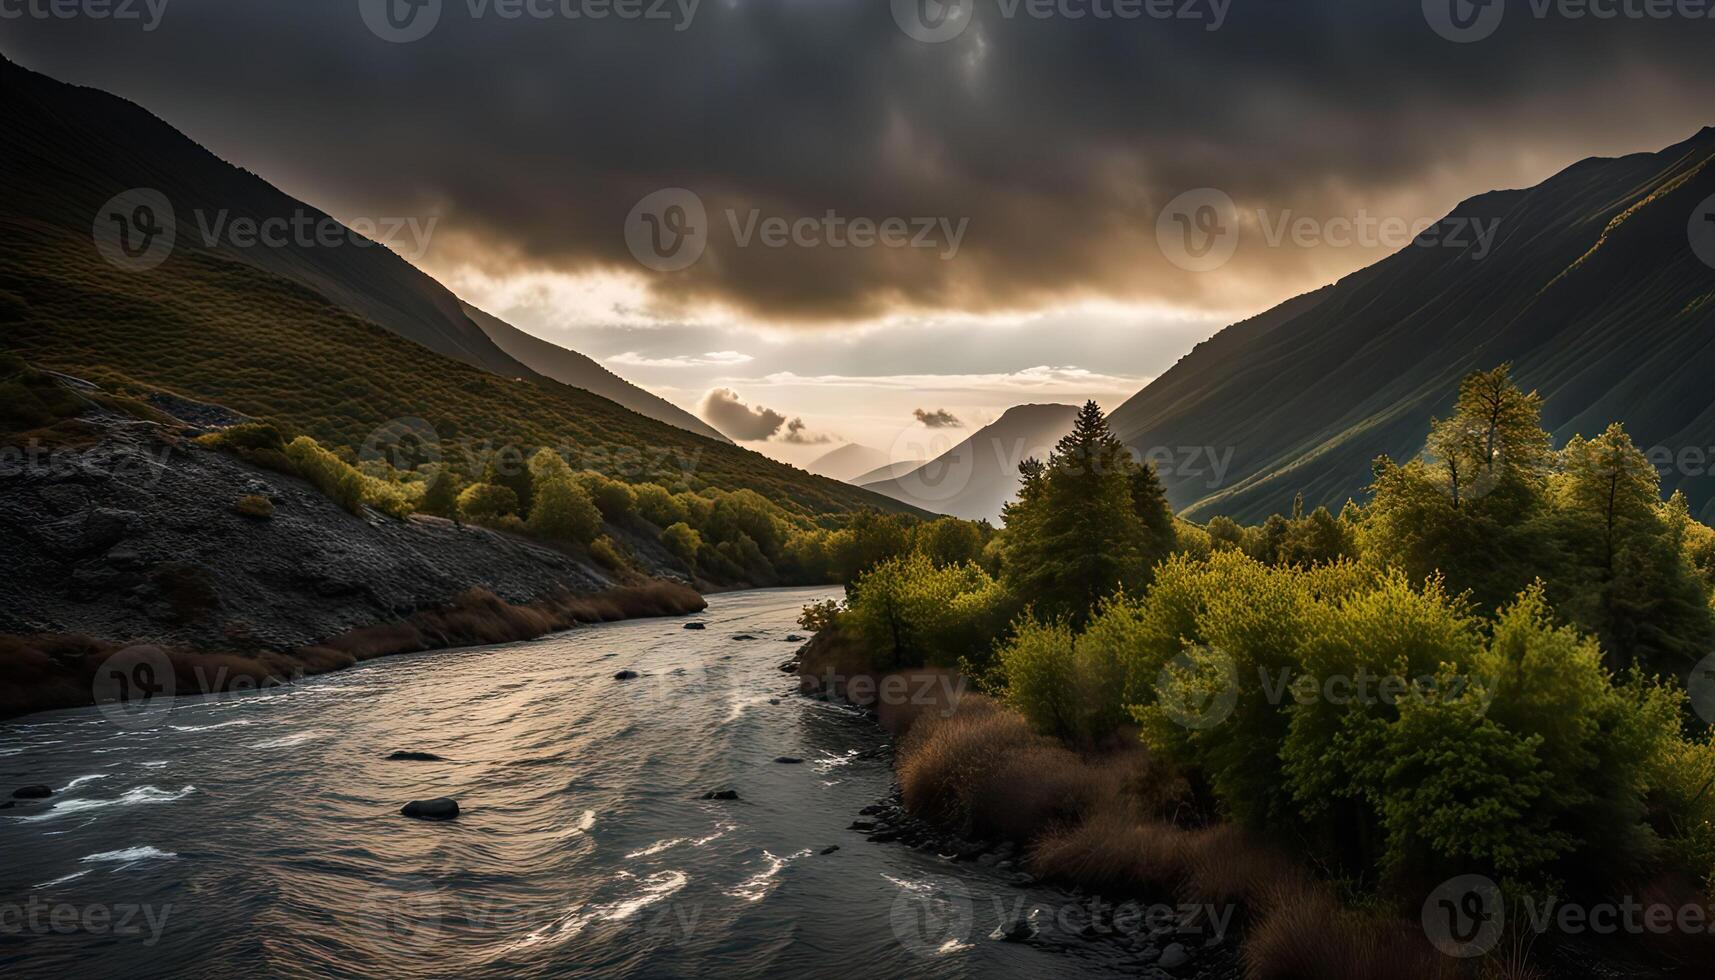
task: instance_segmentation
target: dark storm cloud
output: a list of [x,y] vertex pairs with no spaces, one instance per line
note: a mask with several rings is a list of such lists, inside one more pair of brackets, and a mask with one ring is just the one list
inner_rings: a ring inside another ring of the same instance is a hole
[[701,406],[702,417],[722,433],[737,441],[764,441],[778,432],[787,421],[784,415],[764,407],[747,405],[736,392],[725,388],[710,390],[705,396]]
[[829,434],[812,432],[802,418],[793,418],[786,425],[786,431],[781,437],[782,442],[801,445],[812,445],[827,444],[836,440]]
[[[905,308],[978,310],[1026,307],[1052,297],[1090,296],[1220,303],[1234,291],[1321,275],[1311,249],[1266,246],[1255,222],[1223,275],[1200,275],[1164,261],[1155,230],[1162,208],[1184,190],[1217,186],[1246,210],[1336,218],[1367,207],[1407,220],[1437,217],[1464,196],[1601,151],[1656,148],[1709,122],[1715,20],[1572,19],[1513,2],[1492,38],[1462,45],[1437,36],[1419,0],[1234,0],[1212,31],[1214,0],[1167,5],[1206,12],[1201,20],[1004,17],[1002,0],[979,0],[972,25],[954,41],[929,45],[905,36],[884,0],[722,0],[666,5],[667,19],[566,18],[580,4],[539,4],[553,16],[503,18],[501,0],[445,0],[436,29],[414,43],[388,44],[364,25],[357,0],[279,4],[214,0],[173,0],[154,31],[112,21],[9,21],[0,47],[30,67],[133,97],[222,154],[339,213],[439,214],[443,231],[428,265],[476,261],[492,270],[621,268],[646,272],[662,305],[719,300],[751,315],[791,321],[862,318]],[[624,232],[629,211],[645,195],[667,186],[690,189],[705,208],[706,249],[686,270],[663,273],[640,266]],[[929,232],[925,247],[858,243],[854,222],[888,223]],[[768,219],[814,219],[774,246],[763,233]],[[949,258],[945,232],[963,223],[962,240]]]
[[912,412],[918,422],[928,428],[963,428],[963,422],[946,409],[929,410],[918,408]]

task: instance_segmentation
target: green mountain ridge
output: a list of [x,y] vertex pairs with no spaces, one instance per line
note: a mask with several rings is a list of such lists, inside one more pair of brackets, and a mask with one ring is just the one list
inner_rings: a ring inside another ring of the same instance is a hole
[[449,460],[477,474],[484,455],[509,446],[524,452],[543,445],[570,450],[580,464],[615,475],[688,487],[749,488],[802,515],[909,509],[884,497],[804,472],[750,451],[647,418],[600,396],[544,378],[505,354],[465,314],[456,297],[383,247],[237,248],[226,242],[205,246],[190,214],[180,214],[177,243],[162,265],[145,271],[115,267],[101,256],[91,234],[105,201],[131,188],[154,187],[173,201],[249,214],[320,212],[294,201],[242,170],[225,164],[145,111],[118,98],[53,81],[0,58],[0,119],[9,139],[0,170],[0,347],[46,368],[89,379],[119,393],[171,392],[277,422],[331,446],[357,447],[400,419],[423,419],[433,426]]
[[[1225,484],[1210,489],[1199,474],[1161,473],[1174,506],[1195,520],[1223,514],[1252,522],[1282,509],[1302,490],[1307,504],[1337,507],[1367,486],[1374,456],[1410,457],[1422,450],[1426,417],[1447,414],[1462,375],[1510,361],[1521,384],[1544,395],[1544,422],[1559,443],[1621,418],[1640,447],[1715,448],[1715,405],[1706,381],[1715,366],[1715,271],[1694,254],[1686,229],[1700,202],[1715,192],[1715,127],[1657,153],[1583,160],[1533,188],[1490,192],[1461,203],[1444,221],[1498,221],[1492,252],[1479,260],[1467,249],[1415,245],[1330,285],[1228,328],[1190,353],[1113,413],[1114,430],[1134,449],[1206,444],[1234,450]],[[1662,474],[1664,491],[1684,490],[1705,520],[1715,511],[1715,487],[1705,473],[1670,469]]]

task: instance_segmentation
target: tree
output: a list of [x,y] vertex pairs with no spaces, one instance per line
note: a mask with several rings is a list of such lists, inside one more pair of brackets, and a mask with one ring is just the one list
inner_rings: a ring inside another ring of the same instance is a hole
[[1020,467],[1021,483],[1018,501],[1005,509],[1007,523],[1003,575],[1014,594],[1049,618],[1065,617],[1073,627],[1081,626],[1099,600],[1122,588],[1145,589],[1154,565],[1171,553],[1175,540],[1172,515],[1154,470],[1139,465],[1112,432],[1101,410],[1092,400],[1078,413],[1072,432],[1059,441],[1046,464],[1029,459]]
[[913,546],[939,567],[980,561],[985,543],[984,524],[947,517],[918,525],[913,534]]
[[1641,656],[1650,664],[1678,667],[1705,654],[1715,630],[1703,583],[1686,550],[1684,525],[1676,521],[1674,508],[1660,501],[1658,473],[1617,422],[1593,439],[1573,438],[1561,453],[1561,470],[1551,480],[1555,517],[1553,524],[1568,571],[1555,577],[1556,594],[1571,617],[1600,636],[1607,648],[1622,657]]

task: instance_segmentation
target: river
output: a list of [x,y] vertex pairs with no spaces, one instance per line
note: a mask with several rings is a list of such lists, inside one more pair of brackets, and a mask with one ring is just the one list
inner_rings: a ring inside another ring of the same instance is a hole
[[[261,693],[180,701],[145,718],[112,718],[95,708],[31,716],[0,725],[0,799],[22,784],[50,784],[56,795],[0,814],[0,975],[36,977],[427,976],[588,977],[1017,977],[1122,975],[1119,962],[1096,945],[1003,943],[988,934],[1017,915],[1066,908],[1072,897],[1044,889],[1018,889],[993,870],[892,844],[870,843],[847,825],[892,787],[882,734],[861,713],[797,696],[796,679],[778,668],[796,652],[785,640],[803,603],[836,594],[824,588],[713,595],[699,632],[675,618],[583,627],[532,642],[394,657]],[[457,821],[431,824],[399,815],[407,800],[455,797],[464,809]],[[435,753],[447,762],[387,761],[397,749]],[[731,787],[738,801],[701,800],[705,791]]]

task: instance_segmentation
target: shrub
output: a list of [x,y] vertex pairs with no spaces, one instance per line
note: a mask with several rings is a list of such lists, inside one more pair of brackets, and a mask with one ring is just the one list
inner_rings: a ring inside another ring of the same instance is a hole
[[274,503],[267,496],[251,494],[239,497],[233,504],[233,512],[246,517],[264,520],[273,518],[275,511]]
[[694,567],[697,556],[703,546],[701,535],[681,520],[665,528],[661,535],[661,542],[668,551],[687,565]]
[[848,611],[843,621],[874,651],[878,664],[884,667],[911,666],[954,666],[963,658],[986,658],[995,638],[1004,630],[1011,602],[999,583],[972,563],[939,568],[919,552],[881,562],[849,587]]
[[601,515],[581,485],[570,477],[554,476],[535,482],[534,499],[528,522],[529,532],[548,540],[574,544],[589,544],[595,540],[602,526]]
[[631,487],[636,503],[636,510],[644,518],[662,529],[686,521],[688,516],[686,508],[674,495],[660,485],[652,483],[642,483]]
[[630,487],[624,483],[591,471],[586,471],[577,475],[577,480],[605,519],[609,521],[618,521],[633,512],[636,506],[636,499]]
[[830,599],[819,602],[810,603],[804,606],[797,621],[801,627],[812,632],[820,632],[833,626],[842,610],[842,604],[839,600]]
[[365,499],[366,486],[362,474],[333,453],[323,448],[313,439],[307,436],[300,436],[285,447],[285,455],[297,473],[346,510],[354,514],[360,513]]
[[602,565],[612,571],[620,571],[628,568],[629,564],[625,557],[610,537],[603,535],[594,540],[590,546],[591,555]]
[[515,517],[518,505],[516,495],[511,489],[494,484],[476,483],[468,487],[458,495],[458,507],[465,520],[478,524],[492,524],[506,517]]

